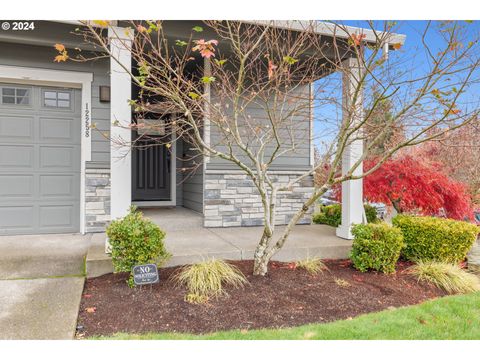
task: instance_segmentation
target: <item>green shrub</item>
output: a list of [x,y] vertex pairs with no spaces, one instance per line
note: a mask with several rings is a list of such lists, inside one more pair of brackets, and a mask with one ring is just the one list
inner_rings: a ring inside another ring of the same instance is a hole
[[465,259],[467,253],[474,243],[479,232],[479,228],[475,225],[470,223],[448,219],[429,217],[419,217],[403,215],[398,215],[393,220],[393,225],[401,229],[404,238],[405,246],[402,252],[402,256],[412,261],[429,260],[453,263],[457,263]]
[[378,224],[360,224],[352,226],[352,233],[354,236],[350,257],[355,268],[363,272],[372,269],[386,273],[391,273],[395,272],[395,266],[400,256],[401,250],[404,245],[401,231],[385,223]]
[[455,264],[442,262],[424,261],[419,261],[417,264],[409,268],[409,271],[416,276],[419,281],[426,281],[431,283],[438,287],[443,289],[450,293],[468,293],[480,291],[480,278],[473,274],[467,272]]
[[[122,219],[112,221],[106,231],[112,250],[112,260],[115,272],[132,272],[132,266],[149,263],[153,263],[160,265],[171,256],[166,250],[163,241],[165,234],[160,228],[149,219],[143,217],[142,213],[138,211],[132,206],[128,214]],[[129,286],[133,286],[133,276],[132,273],[128,281]]]
[[[329,225],[334,227],[338,227],[341,223],[341,204],[332,204],[334,205],[322,206],[319,213],[314,214],[312,219],[314,223],[319,224],[324,224]],[[368,223],[375,223],[379,222],[376,209],[372,206],[368,204],[364,204],[364,207],[367,220]]]
[[334,205],[322,206],[320,209],[320,213],[314,214],[312,219],[314,223],[319,224],[324,224],[329,225],[334,227],[338,227],[341,222],[341,205],[337,204],[332,204]]
[[366,217],[368,223],[377,223],[381,220],[378,217],[376,208],[369,204],[364,204],[364,206]]

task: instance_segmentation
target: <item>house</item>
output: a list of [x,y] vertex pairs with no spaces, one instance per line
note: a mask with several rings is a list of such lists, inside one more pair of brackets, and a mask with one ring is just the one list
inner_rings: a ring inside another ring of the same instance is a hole
[[[131,54],[122,45],[131,39],[126,35],[122,39],[112,37],[112,49],[117,52],[119,62],[107,58],[81,63],[70,62],[54,63],[54,44],[61,43],[68,48],[90,49],[74,32],[81,25],[74,21],[35,21],[32,31],[1,31],[0,37],[0,235],[103,232],[109,220],[124,216],[132,203],[140,207],[183,207],[202,214],[204,227],[252,226],[262,224],[261,216],[255,216],[255,211],[244,211],[245,207],[261,209],[261,205],[252,183],[247,176],[230,163],[212,157],[188,177],[179,170],[183,167],[178,158],[192,150],[181,141],[174,142],[171,152],[162,147],[149,147],[145,150],[128,150],[108,139],[121,138],[128,142],[138,135],[126,128],[114,125],[114,120],[128,126],[133,117],[129,101],[132,97],[132,82],[121,65],[131,66]],[[312,113],[299,120],[310,140],[294,153],[286,154],[274,167],[276,181],[285,181],[313,167]],[[361,179],[343,183],[343,206],[342,225],[336,233],[341,237],[350,238],[349,224],[363,221],[362,190]],[[308,178],[297,185],[291,193],[280,196],[277,223],[284,224],[313,188],[313,178]],[[172,41],[184,37],[200,21],[168,21]],[[343,164],[347,168],[361,151],[362,146],[360,142],[346,153]],[[302,23],[277,21],[273,25],[293,31],[303,31]],[[338,30],[325,23],[319,23],[316,31],[326,39]],[[351,28],[351,32],[362,31],[368,41],[375,42],[375,36],[371,31]],[[348,90],[351,79],[345,78],[344,83],[344,101],[349,101],[351,95]],[[405,37],[395,34],[389,45],[403,42]],[[120,20],[116,24],[117,34],[122,34]],[[267,22],[258,21],[257,26],[265,26]],[[206,127],[204,137],[211,136]]]

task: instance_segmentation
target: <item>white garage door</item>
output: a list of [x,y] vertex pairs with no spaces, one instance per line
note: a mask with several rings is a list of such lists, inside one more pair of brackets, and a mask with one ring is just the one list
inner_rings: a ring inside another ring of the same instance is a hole
[[8,84],[0,84],[0,235],[15,234],[66,233],[79,231],[80,165],[80,122],[81,97],[80,90]]

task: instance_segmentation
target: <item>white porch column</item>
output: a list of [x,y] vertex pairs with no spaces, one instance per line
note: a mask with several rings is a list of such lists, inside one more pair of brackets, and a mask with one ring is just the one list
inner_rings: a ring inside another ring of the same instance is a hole
[[[353,239],[351,232],[351,224],[365,223],[365,217],[363,205],[363,181],[361,179],[342,182],[342,215],[341,224],[336,231],[337,236],[346,239]],[[351,123],[352,125],[361,120],[363,116],[363,93],[357,94],[356,105],[352,104],[353,98],[361,77],[363,69],[355,58],[349,58],[342,63],[345,70],[343,74],[343,97],[342,102],[344,120],[351,116]],[[363,140],[354,140],[346,148],[342,158],[342,173],[345,174],[349,172],[353,166],[363,154]],[[362,173],[364,167],[360,166],[352,174],[357,175]]]
[[131,54],[130,50],[132,35],[126,34],[124,29],[112,26],[109,30],[110,47],[112,54],[110,61],[111,92],[110,107],[111,124],[110,128],[111,134],[110,154],[111,168],[111,220],[125,216],[131,204],[131,149],[129,145],[131,141],[131,131],[128,127],[131,122],[131,107],[128,102],[131,98],[131,78],[124,68],[131,69]]

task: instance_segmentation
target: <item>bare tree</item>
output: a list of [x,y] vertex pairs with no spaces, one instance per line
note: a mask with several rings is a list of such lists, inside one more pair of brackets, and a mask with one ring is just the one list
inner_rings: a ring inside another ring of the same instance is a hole
[[[416,57],[402,55],[400,44],[390,43],[396,23],[368,24],[375,40],[367,40],[361,32],[354,31],[340,23],[329,23],[332,36],[318,35],[318,22],[304,22],[302,31],[279,27],[271,23],[255,24],[237,21],[207,21],[201,26],[195,26],[187,39],[170,39],[162,21],[131,22],[130,29],[122,30],[132,33],[132,45],[125,43],[136,65],[135,69],[125,68],[138,88],[138,97],[130,101],[137,113],[178,114],[168,123],[166,135],[156,143],[168,145],[180,137],[197,151],[199,162],[215,157],[233,163],[252,179],[263,206],[263,232],[254,254],[254,275],[266,275],[269,261],[284,245],[294,225],[305,216],[317,199],[334,185],[363,177],[374,171],[401,149],[435,139],[466,124],[478,121],[478,100],[470,96],[469,90],[478,80],[479,53],[477,36],[469,30],[470,23],[455,22],[427,23]],[[293,216],[279,236],[274,239],[277,196],[281,192],[290,191],[295,184],[312,176],[318,169],[322,169],[321,182]],[[314,167],[285,184],[278,184],[272,178],[272,168],[279,158],[296,152],[311,141],[320,145],[321,150]],[[115,57],[109,46],[106,30],[111,25],[105,21],[95,24],[86,21],[79,33],[103,51],[97,55],[71,54],[61,47],[59,60],[84,61],[103,56]],[[384,148],[377,165],[363,172],[362,161],[379,148],[385,138],[398,128],[402,128],[405,136]],[[349,169],[342,172],[342,162],[345,152],[360,143],[363,152]],[[318,110],[315,117],[317,132],[313,140],[303,134],[305,122],[298,119],[310,117],[313,106]],[[433,31],[443,38],[441,46],[430,47],[428,39]],[[384,121],[378,121],[378,113],[387,101],[389,105],[389,114]],[[252,104],[262,109],[265,116],[253,117],[248,110]],[[346,90],[335,77],[333,73],[341,73],[346,80]],[[387,48],[400,50],[387,58]],[[342,92],[348,91],[347,101],[342,102]],[[138,129],[149,124],[131,124]],[[310,84],[314,84],[311,91],[303,91]],[[329,106],[328,114],[319,111]],[[420,55],[423,65],[418,67]]]
[[450,177],[467,185],[474,206],[480,206],[480,124],[477,120],[476,124],[473,122],[452,133],[447,133],[442,137],[424,144],[415,148],[406,149],[406,153],[422,159],[426,162],[431,162],[435,165],[440,164],[444,172]]

